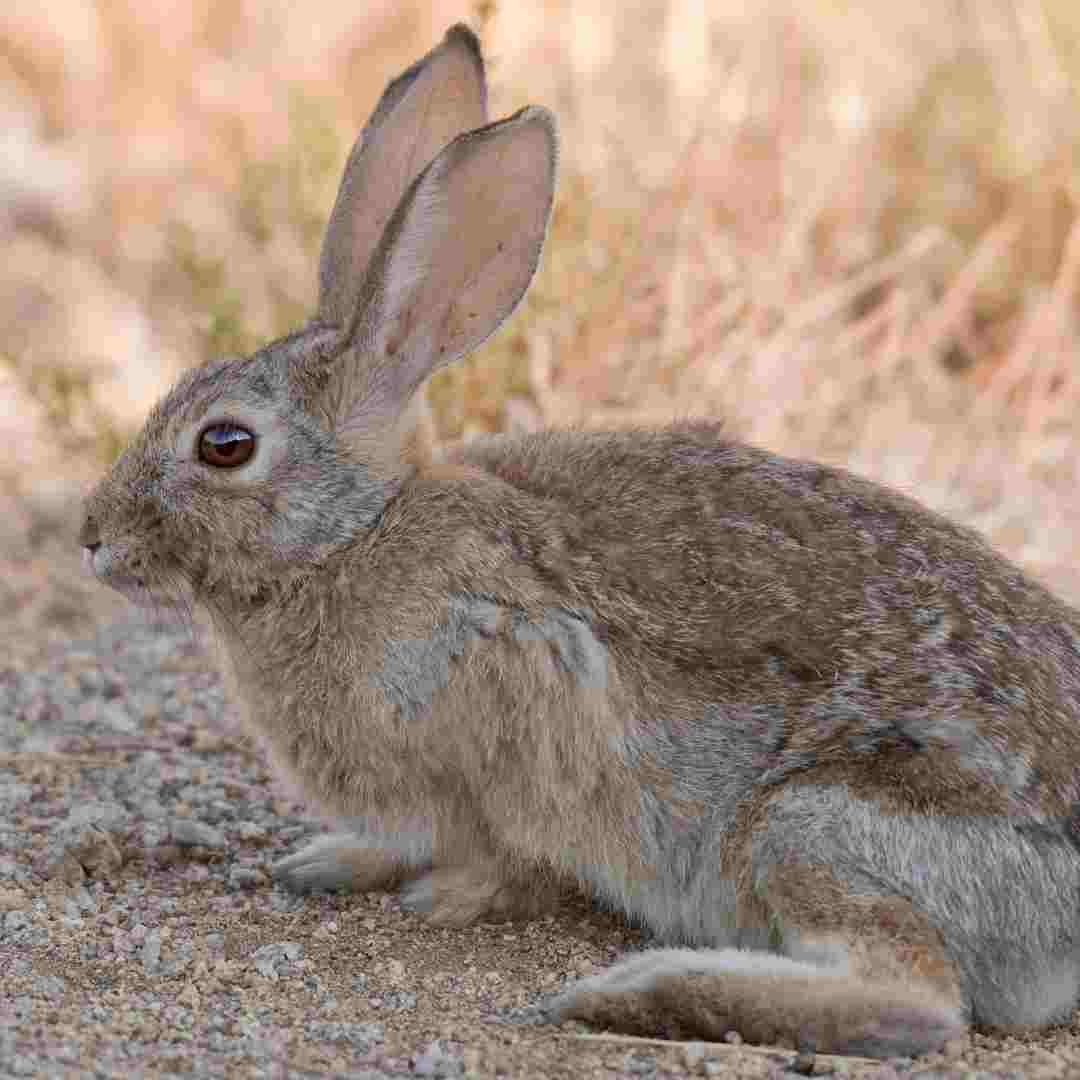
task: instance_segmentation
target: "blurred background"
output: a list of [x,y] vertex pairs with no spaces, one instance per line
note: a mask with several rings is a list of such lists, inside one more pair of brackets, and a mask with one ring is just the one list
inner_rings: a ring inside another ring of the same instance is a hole
[[783,452],[838,462],[885,481],[982,530],[994,544],[1070,598],[1079,599],[1080,328],[1078,324],[1080,7],[1075,0],[940,0],[932,5],[873,0],[490,0],[450,2],[295,0],[11,0],[0,9],[0,639],[9,650],[80,632],[114,602],[79,574],[74,538],[80,498],[178,371],[213,356],[244,352],[300,323],[313,306],[318,245],[347,150],[386,82],[463,18],[481,34],[489,61],[493,116],[536,101],[558,112],[563,142],[560,190],[544,264],[524,306],[502,332],[466,363],[434,380],[428,394],[442,437],[558,424],[625,425],[691,415],[723,416],[732,434]]

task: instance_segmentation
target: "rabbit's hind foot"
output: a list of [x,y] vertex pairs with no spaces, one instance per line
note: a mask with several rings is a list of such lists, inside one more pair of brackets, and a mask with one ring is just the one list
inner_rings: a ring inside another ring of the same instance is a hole
[[872,982],[852,975],[842,968],[824,968],[771,954],[733,949],[702,951],[667,949],[650,951],[625,961],[598,976],[577,983],[545,1008],[551,1021],[578,1019],[598,1027],[632,1034],[720,1041],[733,1030],[750,1043],[781,1045],[814,1052],[875,1057],[914,1057],[939,1049],[966,1031],[961,1010],[933,994],[900,984]]

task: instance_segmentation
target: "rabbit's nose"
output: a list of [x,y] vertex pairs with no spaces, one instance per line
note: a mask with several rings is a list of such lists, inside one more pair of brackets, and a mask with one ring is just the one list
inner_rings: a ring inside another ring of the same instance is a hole
[[82,547],[90,550],[91,554],[99,547],[101,543],[99,530],[96,522],[93,517],[87,515],[80,530],[78,537],[78,542]]
[[78,538],[79,542],[82,547],[82,565],[84,572],[95,575],[95,554],[102,545],[100,534],[96,521],[88,514],[80,530]]

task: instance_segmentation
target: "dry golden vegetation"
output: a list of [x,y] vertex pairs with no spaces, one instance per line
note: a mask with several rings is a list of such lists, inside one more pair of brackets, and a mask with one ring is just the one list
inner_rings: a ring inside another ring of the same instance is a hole
[[558,112],[563,135],[561,187],[544,265],[526,302],[507,328],[466,364],[435,379],[428,393],[443,436],[548,423],[627,424],[690,414],[723,415],[733,433],[779,450],[849,464],[984,530],[998,546],[1072,597],[1080,596],[1075,537],[1080,535],[1080,330],[1078,326],[1080,7],[1072,0],[945,0],[937,4],[692,0],[574,0],[347,4],[197,0],[187,5],[151,5],[122,0],[17,1],[0,9],[0,417],[0,604],[28,631],[70,632],[89,602],[71,575],[78,497],[178,369],[216,354],[242,352],[302,321],[313,300],[318,240],[347,148],[386,80],[464,17],[484,36],[496,115],[536,100]]

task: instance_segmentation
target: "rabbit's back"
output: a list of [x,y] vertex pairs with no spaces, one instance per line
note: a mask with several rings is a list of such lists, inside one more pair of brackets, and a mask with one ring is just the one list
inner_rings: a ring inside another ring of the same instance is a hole
[[792,770],[849,768],[896,799],[1025,813],[1070,815],[1076,798],[1075,763],[1080,757],[1080,620],[1074,611],[993,551],[981,538],[901,495],[839,469],[780,457],[727,440],[713,424],[687,424],[656,432],[594,433],[560,432],[471,443],[454,455],[527,495],[557,527],[542,539],[506,528],[501,536],[568,605],[588,614],[638,703],[636,727],[666,741],[665,754],[686,757],[687,775],[700,774],[730,750],[756,784],[779,781]]

